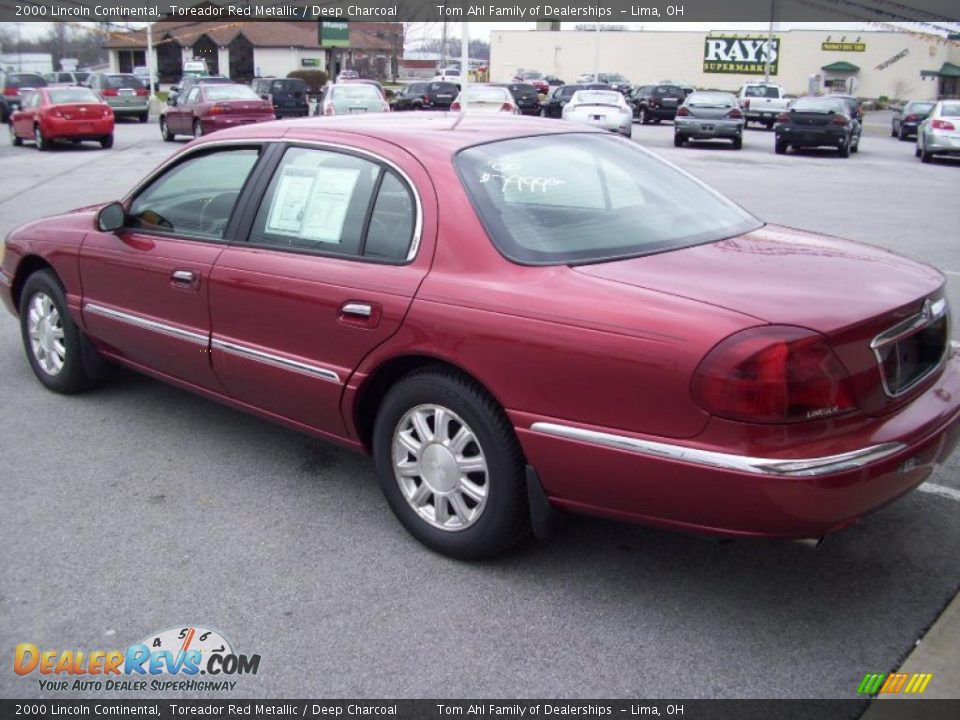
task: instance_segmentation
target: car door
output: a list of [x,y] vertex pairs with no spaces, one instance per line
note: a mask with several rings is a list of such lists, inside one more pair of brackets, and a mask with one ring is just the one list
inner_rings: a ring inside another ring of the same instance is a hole
[[36,92],[29,94],[23,104],[20,111],[14,114],[11,118],[15,133],[22,138],[31,138],[33,135],[33,125],[39,111],[40,93]]
[[192,86],[185,94],[181,94],[176,105],[170,109],[168,117],[168,123],[174,132],[181,133],[192,134],[193,130],[193,107],[199,99],[200,91],[200,86]]
[[231,244],[217,260],[210,281],[213,368],[228,393],[238,400],[331,435],[346,436],[339,403],[348,379],[364,357],[398,330],[432,258],[432,233],[423,229],[435,227],[435,208],[420,198],[434,196],[424,169],[397,147],[368,140],[363,151],[303,144],[285,147],[270,180],[263,183],[262,198],[246,211],[250,229],[244,241]]
[[206,389],[219,390],[209,359],[209,280],[212,266],[231,236],[233,211],[262,151],[258,144],[203,147],[175,159],[124,201],[127,217],[124,227],[115,232],[93,231],[84,238],[78,261],[83,291],[83,317],[88,333],[104,351],[147,369]]

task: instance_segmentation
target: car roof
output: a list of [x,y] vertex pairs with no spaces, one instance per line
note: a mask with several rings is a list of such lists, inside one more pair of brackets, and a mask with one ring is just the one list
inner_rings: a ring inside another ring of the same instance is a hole
[[464,148],[484,143],[523,137],[577,133],[607,135],[605,131],[585,126],[572,127],[568,124],[545,119],[505,115],[499,116],[438,112],[434,113],[379,113],[360,115],[306,118],[260,123],[254,126],[225,129],[205,138],[203,142],[274,139],[330,141],[338,136],[343,140],[348,139],[362,148],[365,138],[375,138],[398,146],[417,156],[438,153],[451,156]]

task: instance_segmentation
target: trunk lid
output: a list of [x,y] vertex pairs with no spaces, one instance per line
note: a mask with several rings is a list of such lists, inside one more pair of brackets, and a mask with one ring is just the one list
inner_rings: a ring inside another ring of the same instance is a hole
[[735,238],[640,258],[576,267],[572,270],[596,278],[659,291],[750,315],[762,323],[793,325],[813,329],[826,335],[852,377],[861,408],[870,415],[890,412],[919,394],[938,374],[932,366],[918,383],[901,385],[903,392],[891,393],[883,385],[909,379],[912,367],[930,363],[931,354],[947,351],[946,321],[934,327],[938,318],[930,316],[930,323],[902,341],[878,350],[870,346],[882,334],[921,316],[928,300],[936,313],[943,295],[944,277],[935,269],[875,247],[770,225]]

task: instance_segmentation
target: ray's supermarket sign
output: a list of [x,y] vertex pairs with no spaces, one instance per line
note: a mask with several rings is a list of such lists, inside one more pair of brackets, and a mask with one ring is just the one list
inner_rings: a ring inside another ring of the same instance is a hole
[[770,73],[773,77],[778,74],[780,38],[749,38],[722,36],[712,36],[705,39],[703,68],[704,73],[722,73],[731,74],[764,75],[768,53],[770,60]]

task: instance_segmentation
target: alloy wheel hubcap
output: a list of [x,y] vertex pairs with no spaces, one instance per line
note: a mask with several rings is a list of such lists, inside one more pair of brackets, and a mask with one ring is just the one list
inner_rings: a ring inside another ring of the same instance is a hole
[[43,140],[41,131],[38,126],[38,128],[35,128],[35,134],[34,132],[36,144],[39,146],[42,145]]
[[487,461],[475,433],[457,414],[440,405],[427,404],[414,407],[401,418],[395,429],[392,444],[392,461],[395,477],[405,499],[420,518],[432,526],[447,531],[461,531],[475,524],[484,511],[488,495],[489,481]]
[[66,352],[64,342],[64,333],[61,316],[50,297],[44,293],[37,293],[31,300],[28,310],[27,325],[31,351],[40,368],[50,376],[57,376],[64,366]]

